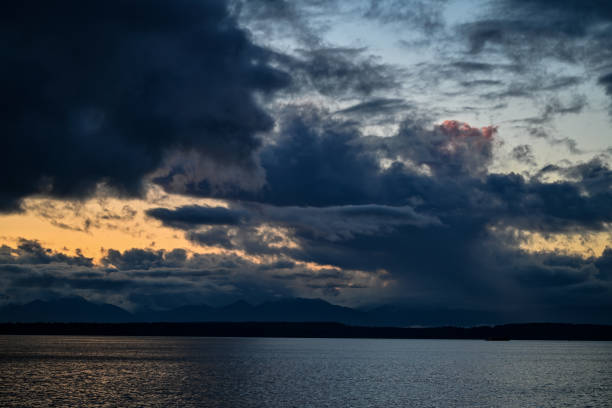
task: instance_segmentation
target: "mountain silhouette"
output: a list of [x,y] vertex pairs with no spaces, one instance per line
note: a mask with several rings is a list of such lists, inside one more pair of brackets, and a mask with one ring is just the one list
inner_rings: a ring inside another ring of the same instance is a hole
[[[397,327],[418,326],[429,327],[449,325],[466,327],[470,326],[498,324],[507,322],[528,323],[527,317],[506,316],[495,312],[477,311],[457,309],[420,309],[399,305],[387,305],[367,310],[361,310],[335,305],[320,299],[290,298],[270,301],[255,305],[242,300],[220,307],[214,307],[206,304],[182,306],[167,310],[139,310],[132,313],[114,305],[94,303],[79,297],[71,297],[45,301],[37,300],[23,305],[11,304],[0,307],[0,322],[55,322],[76,323],[80,322],[105,323],[139,322],[148,323],[158,322],[177,323],[220,322],[335,322],[348,325],[365,326],[393,326]],[[601,323],[595,319],[590,324]]]
[[222,307],[215,308],[207,305],[191,306],[186,306],[164,311],[142,311],[134,314],[134,321],[155,322],[262,322],[266,321],[291,322],[340,322],[348,324],[361,324],[366,323],[367,317],[365,313],[350,308],[334,305],[319,299],[292,298],[267,302],[257,305],[252,305],[245,301],[241,300]]
[[79,297],[73,297],[46,301],[38,300],[22,305],[10,304],[0,308],[0,322],[169,322],[254,322],[273,321],[296,322],[339,322],[347,324],[364,324],[370,322],[366,312],[331,304],[319,299],[292,298],[267,302],[257,305],[253,305],[241,300],[222,307],[214,307],[207,305],[187,305],[168,310],[142,310],[132,313],[113,305],[93,303]]
[[110,304],[98,304],[90,302],[80,297],[71,297],[47,301],[38,300],[22,305],[10,304],[0,308],[0,321],[5,322],[128,322],[133,320],[132,314],[121,308]]

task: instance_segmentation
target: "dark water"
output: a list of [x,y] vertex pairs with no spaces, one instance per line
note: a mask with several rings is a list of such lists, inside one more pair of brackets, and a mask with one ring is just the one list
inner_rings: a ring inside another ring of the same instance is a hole
[[16,336],[0,336],[0,406],[5,407],[130,407],[474,407],[612,407],[612,343],[590,342],[548,342],[526,341],[494,342],[448,340],[280,339],[91,337]]

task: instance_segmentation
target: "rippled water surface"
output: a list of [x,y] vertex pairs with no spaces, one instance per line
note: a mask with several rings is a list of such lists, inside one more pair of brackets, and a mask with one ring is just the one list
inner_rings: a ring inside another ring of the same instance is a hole
[[0,336],[0,407],[57,407],[61,406],[144,407],[525,407],[603,407],[612,405],[612,343],[594,342],[551,342],[521,341],[499,342],[443,340],[288,339],[87,337],[30,336]]

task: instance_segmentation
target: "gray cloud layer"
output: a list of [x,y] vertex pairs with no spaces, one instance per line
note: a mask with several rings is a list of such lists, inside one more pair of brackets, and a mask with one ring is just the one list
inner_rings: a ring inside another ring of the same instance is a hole
[[[256,299],[299,295],[340,296],[346,303],[365,293],[374,304],[382,299],[424,307],[492,310],[509,317],[528,313],[543,319],[600,320],[612,315],[611,250],[587,258],[555,252],[542,253],[520,250],[521,233],[586,234],[609,231],[612,220],[612,171],[602,155],[581,163],[543,166],[534,176],[491,172],[496,143],[495,128],[478,129],[453,120],[433,127],[417,113],[417,107],[392,93],[404,85],[405,71],[372,57],[367,49],[326,45],[317,34],[316,11],[341,6],[317,1],[232,3],[232,11],[221,1],[130,2],[67,2],[59,6],[39,1],[0,5],[0,39],[9,45],[0,60],[6,104],[0,116],[7,129],[0,162],[0,211],[16,210],[22,198],[35,194],[63,197],[87,197],[101,181],[127,195],[139,194],[144,178],[161,167],[173,152],[172,167],[153,181],[170,192],[227,200],[228,207],[187,206],[149,209],[147,216],[181,232],[192,242],[224,250],[220,255],[189,255],[183,250],[107,250],[100,267],[82,255],[70,256],[47,250],[34,240],[0,248],[0,265],[4,296],[17,299],[73,293],[138,306],[167,307],[182,303],[241,298]],[[412,73],[426,87],[437,81],[452,81],[485,101],[543,96],[539,115],[520,120],[531,133],[580,153],[574,140],[551,137],[540,130],[556,116],[581,113],[587,102],[576,93],[569,102],[557,98],[557,92],[570,90],[586,79],[573,75],[547,75],[541,69],[549,59],[586,68],[595,83],[610,94],[612,8],[605,2],[503,0],[495,3],[491,14],[453,28],[441,22],[443,1],[432,3],[413,1],[394,14],[395,1],[368,3],[359,15],[384,24],[419,23],[419,30],[456,46],[451,56]],[[277,22],[300,40],[299,47],[287,54],[254,44],[251,35],[237,25],[236,15],[252,24]],[[240,182],[221,189],[209,178],[189,178],[189,163],[216,162],[209,173],[231,173],[234,167],[266,177],[261,189],[245,189]],[[261,105],[282,90],[295,96],[314,94],[351,100],[352,106],[331,113],[322,107],[296,103],[264,110]],[[365,135],[363,129],[374,116],[379,123],[399,121],[397,130],[383,138]],[[516,146],[510,156],[537,169],[531,145]],[[256,135],[267,131],[265,143]],[[303,265],[327,265],[322,269]]]
[[274,121],[255,103],[254,92],[270,93],[289,84],[289,76],[269,66],[269,52],[253,44],[232,18],[222,1],[95,1],[91,2],[69,1],[60,4],[32,0],[24,2],[6,1],[0,7],[0,38],[5,50],[0,58],[4,104],[0,118],[5,127],[0,164],[0,210],[14,210],[22,197],[37,193],[62,197],[80,197],[92,193],[98,183],[105,182],[122,193],[132,195],[140,193],[143,177],[158,168],[169,150],[195,150],[205,157],[229,164],[254,167],[252,154],[260,144],[254,133],[270,129]]
[[[560,316],[574,304],[587,309],[609,310],[610,285],[605,267],[600,268],[609,251],[600,258],[584,259],[573,255],[527,253],[518,248],[520,230],[545,234],[606,231],[612,219],[612,171],[599,159],[573,166],[544,168],[533,178],[512,174],[488,173],[495,141],[493,129],[475,129],[454,121],[428,130],[411,121],[404,122],[395,136],[386,138],[365,137],[352,124],[328,118],[322,112],[302,107],[297,115],[292,113],[282,121],[281,138],[263,150],[261,163],[267,174],[267,184],[262,191],[224,197],[243,200],[235,203],[232,211],[247,211],[251,214],[242,226],[217,227],[204,231],[196,231],[201,224],[193,221],[188,238],[203,245],[239,249],[255,254],[282,254],[292,259],[372,272],[382,268],[388,271],[406,301],[480,308],[504,308],[526,295],[521,310],[539,311],[545,304],[548,316]],[[283,240],[277,236],[263,236],[253,227],[260,224],[275,225],[287,229],[297,247],[276,245]],[[193,187],[192,193],[206,196],[210,193],[204,184]],[[529,148],[515,151],[516,159],[529,160]],[[544,174],[556,174],[562,179],[553,183],[542,181]],[[176,217],[186,212],[180,208],[175,211]],[[389,165],[383,167],[381,159],[389,160]]]

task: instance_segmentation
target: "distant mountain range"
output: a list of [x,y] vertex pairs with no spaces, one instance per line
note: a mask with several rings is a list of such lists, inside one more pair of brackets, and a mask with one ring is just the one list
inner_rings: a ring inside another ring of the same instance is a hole
[[79,297],[71,297],[48,301],[37,300],[23,305],[10,304],[0,308],[0,322],[128,322],[133,321],[134,316],[126,310],[110,304],[96,304]]
[[[369,310],[360,310],[331,304],[320,299],[293,298],[266,302],[258,305],[252,305],[242,300],[219,308],[206,305],[190,305],[167,310],[143,310],[133,313],[111,304],[100,304],[91,302],[79,297],[72,297],[46,301],[38,300],[23,305],[9,304],[0,308],[0,322],[27,322],[108,323],[158,322],[178,323],[201,322],[333,322],[359,326],[438,326],[442,325],[465,326],[484,325],[526,321],[492,313],[461,310],[420,310],[396,305],[384,306]],[[589,323],[600,323],[596,321]]]
[[23,305],[10,304],[0,308],[0,322],[105,322],[109,323],[132,322],[226,322],[266,321],[305,322],[309,321],[322,322],[340,322],[350,324],[363,324],[370,320],[366,312],[331,304],[319,299],[309,299],[295,298],[268,302],[257,305],[252,305],[244,301],[239,301],[223,307],[213,307],[206,305],[190,305],[162,311],[148,310],[132,313],[111,304],[97,304],[78,297],[46,301],[37,300]]
[[238,301],[229,305],[217,308],[206,305],[199,305],[185,306],[165,311],[147,311],[135,313],[131,316],[135,321],[150,322],[244,322],[248,321],[257,322],[269,321],[299,322],[315,321],[320,322],[340,322],[350,324],[362,324],[368,319],[365,313],[357,310],[331,304],[322,300],[295,298],[268,302],[257,305],[252,305],[244,301]]

